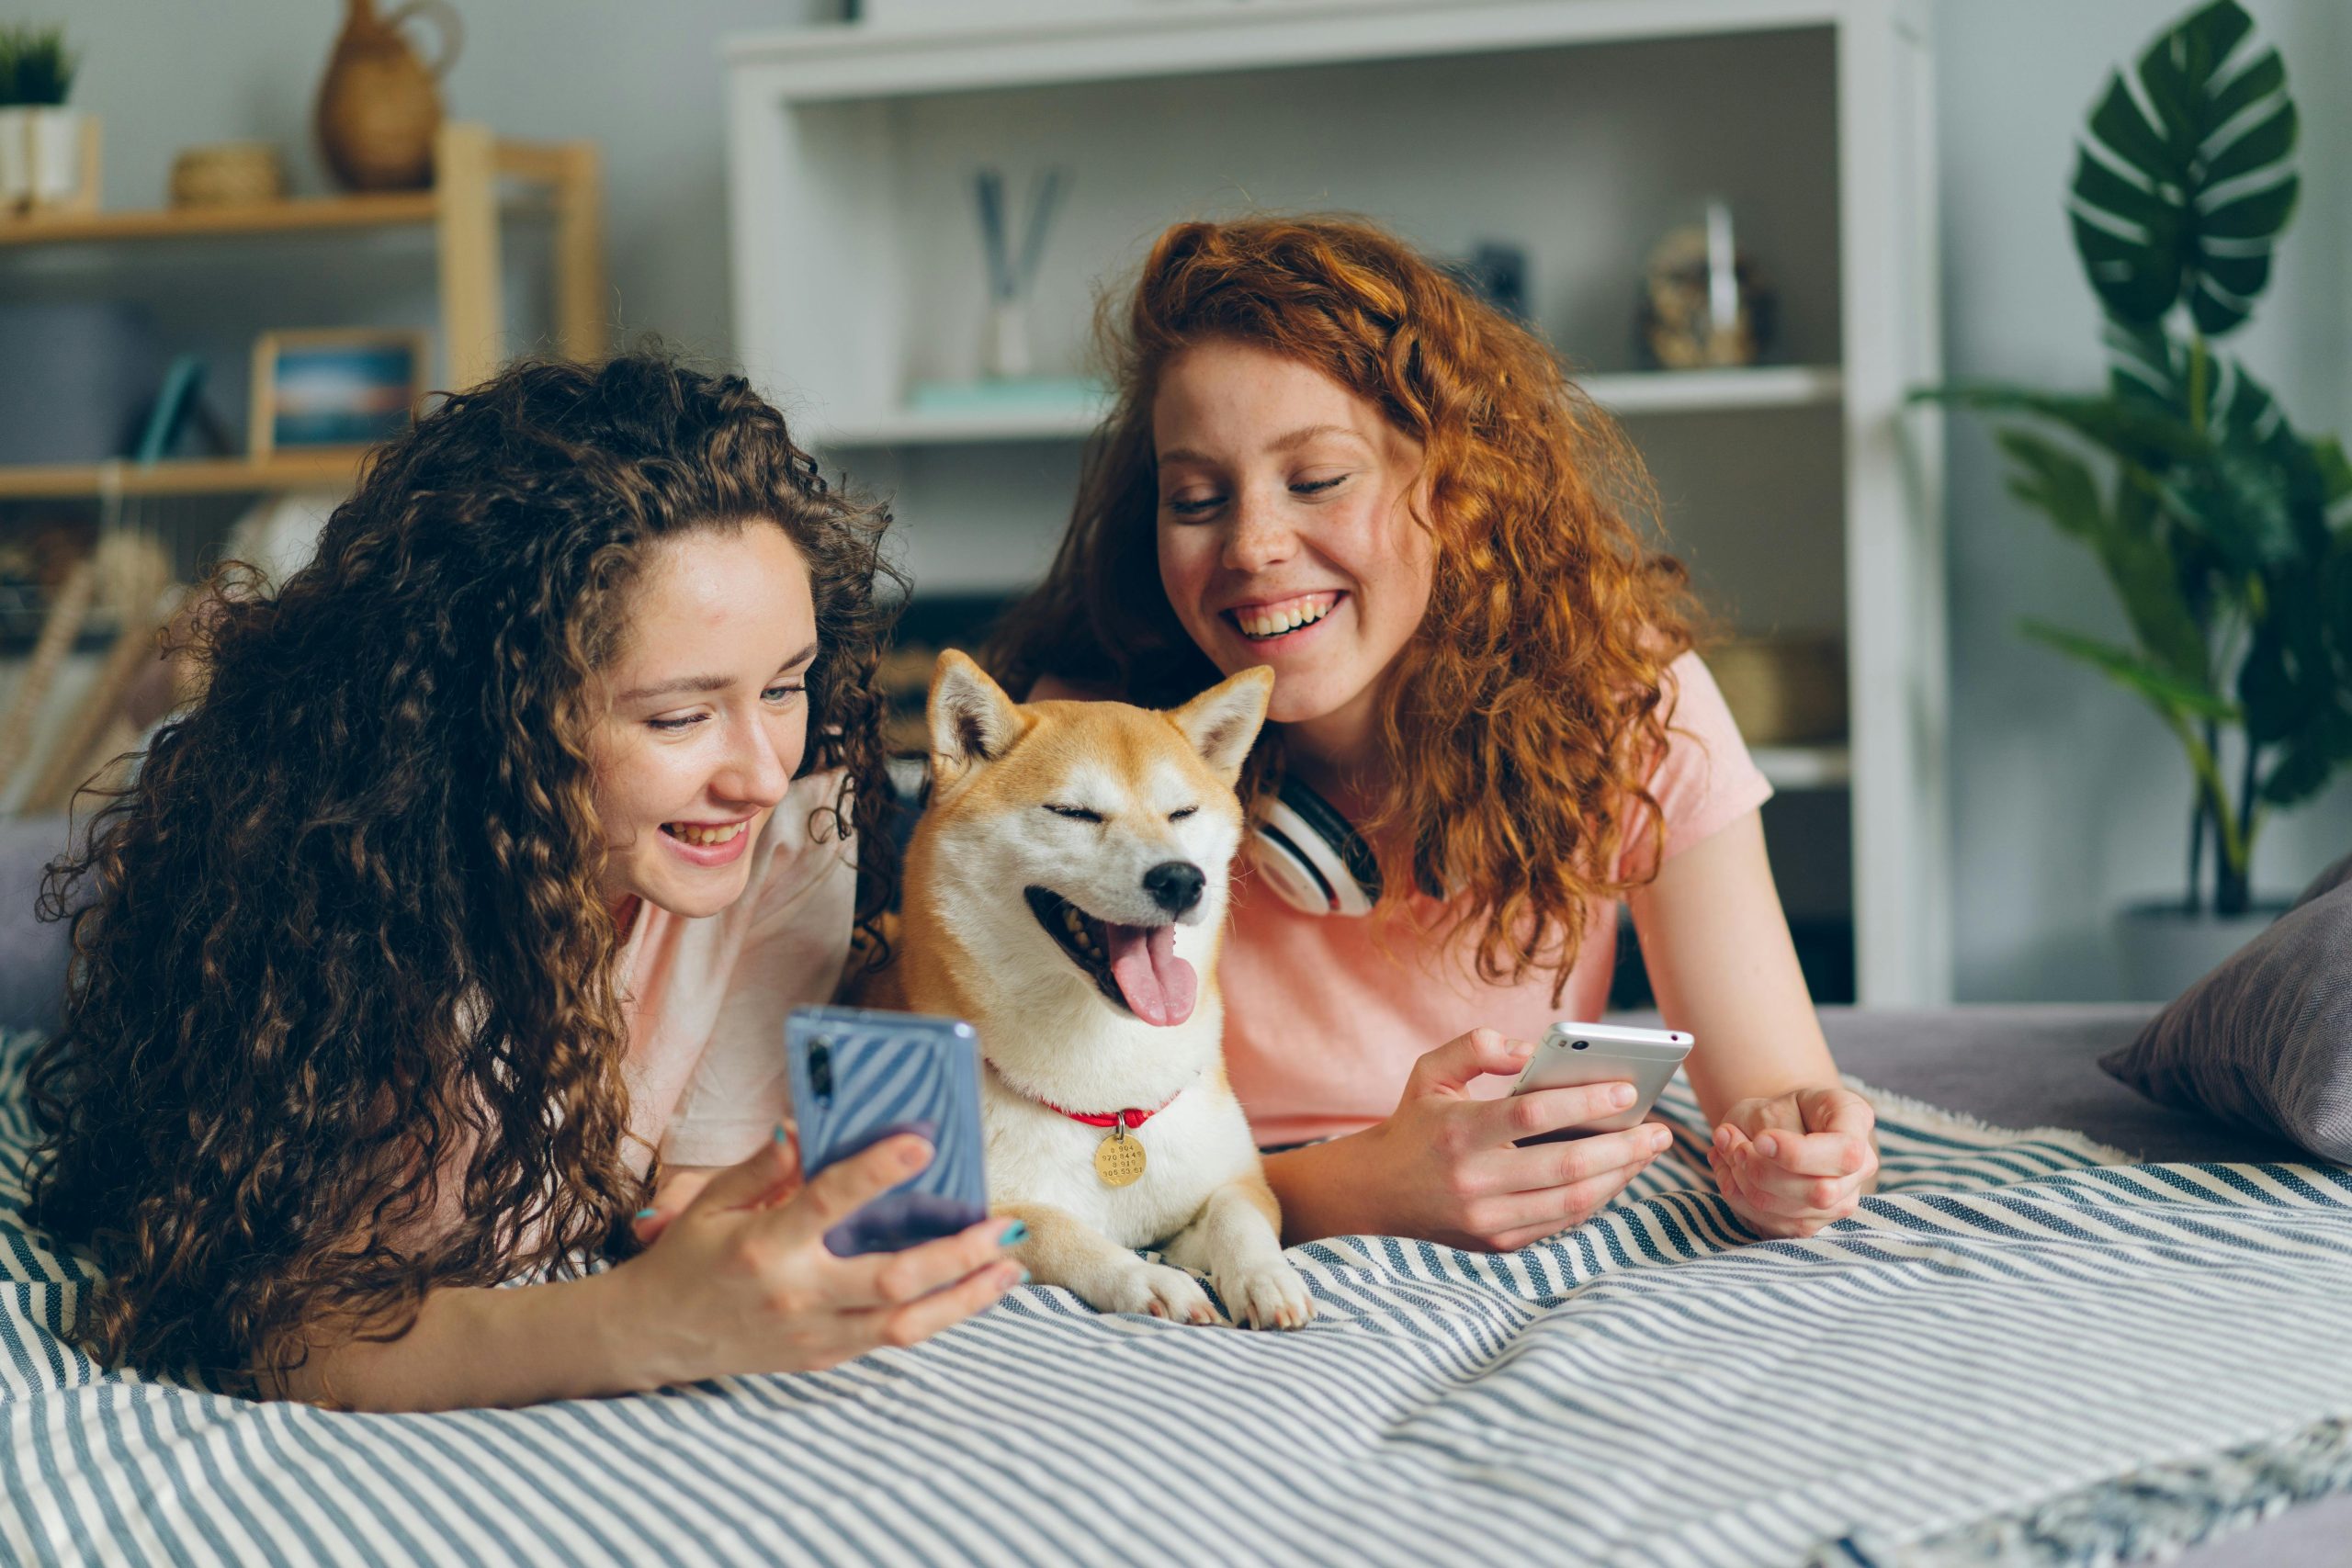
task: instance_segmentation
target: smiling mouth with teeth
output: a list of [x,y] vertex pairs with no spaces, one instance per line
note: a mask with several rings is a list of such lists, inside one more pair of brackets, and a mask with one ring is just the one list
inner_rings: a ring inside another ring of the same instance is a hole
[[749,819],[717,827],[710,827],[676,823],[662,823],[661,830],[683,842],[698,847],[712,847],[731,841],[749,827]]
[[1183,1023],[1192,1015],[1197,993],[1197,975],[1190,963],[1173,953],[1173,925],[1131,926],[1101,920],[1049,889],[1031,886],[1024,894],[1037,921],[1073,964],[1090,977],[1106,999],[1148,1024],[1161,1028]]
[[1337,592],[1322,592],[1295,597],[1269,604],[1239,607],[1223,612],[1227,619],[1250,642],[1271,641],[1319,622],[1335,609],[1343,596]]

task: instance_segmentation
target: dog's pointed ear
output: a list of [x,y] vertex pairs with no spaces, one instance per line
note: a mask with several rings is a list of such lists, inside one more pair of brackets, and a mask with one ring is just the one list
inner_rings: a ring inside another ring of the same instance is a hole
[[1244,762],[1262,727],[1275,678],[1271,667],[1260,666],[1237,673],[1167,715],[1213,770],[1229,784],[1238,781]]
[[1023,728],[1016,705],[976,662],[956,649],[942,651],[933,672],[928,698],[928,716],[934,781],[944,784],[978,765],[1001,758]]

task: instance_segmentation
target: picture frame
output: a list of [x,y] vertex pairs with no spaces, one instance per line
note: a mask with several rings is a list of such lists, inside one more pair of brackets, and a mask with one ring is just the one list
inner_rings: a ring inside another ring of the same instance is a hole
[[424,395],[430,363],[430,334],[413,329],[323,329],[267,333],[257,338],[253,354],[249,453],[258,462],[281,452],[359,451],[400,432],[413,418]]

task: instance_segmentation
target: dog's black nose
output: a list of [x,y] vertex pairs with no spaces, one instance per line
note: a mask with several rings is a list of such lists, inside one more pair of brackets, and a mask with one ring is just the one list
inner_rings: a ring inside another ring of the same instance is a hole
[[1185,862],[1170,861],[1152,867],[1143,874],[1143,886],[1159,906],[1173,915],[1180,916],[1189,911],[1200,901],[1205,880],[1204,873],[1195,865]]

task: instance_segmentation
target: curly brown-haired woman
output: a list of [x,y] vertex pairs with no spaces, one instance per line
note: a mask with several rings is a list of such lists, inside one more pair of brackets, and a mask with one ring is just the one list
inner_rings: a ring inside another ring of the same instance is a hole
[[1841,1087],[1812,1009],[1768,865],[1757,808],[1770,793],[1693,647],[1683,570],[1634,532],[1647,484],[1623,435],[1573,386],[1546,345],[1393,236],[1361,221],[1271,218],[1179,224],[1159,239],[1122,310],[1106,301],[1103,325],[1119,398],[1090,451],[1072,522],[1046,582],[1013,613],[997,655],[1012,689],[1163,703],[1254,664],[1277,673],[1252,791],[1261,815],[1286,771],[1300,832],[1340,845],[1284,896],[1270,875],[1238,880],[1221,965],[1228,1070],[1262,1143],[1306,1145],[1267,1160],[1291,1240],[1358,1230],[1512,1248],[1587,1218],[1668,1144],[1663,1126],[1515,1146],[1621,1109],[1607,1089],[1559,1089],[1494,1101],[1551,1020],[1598,1018],[1613,965],[1616,900],[1629,902],[1661,1010],[1699,1040],[1688,1064],[1726,1198],[1756,1231],[1802,1235],[1851,1211],[1876,1166],[1868,1103]]
[[[934,1332],[989,1303],[1018,1279],[995,1221],[902,1252],[834,1258],[822,1233],[929,1159],[922,1139],[902,1134],[802,1184],[782,1117],[780,1015],[797,1001],[830,999],[885,890],[875,585],[884,517],[833,492],[748,385],[634,355],[598,367],[528,364],[450,400],[377,453],[307,566],[278,589],[226,583],[198,635],[204,695],[155,738],[134,783],[97,816],[85,857],[62,870],[51,897],[85,897],[64,1023],[31,1070],[41,1142],[30,1178],[37,1222],[91,1248],[102,1277],[84,1297],[74,1329],[100,1359],[357,1408],[429,1409],[604,1393],[729,1373],[815,1368]],[[686,1172],[661,1225],[638,1213],[642,1250],[604,1272],[581,1268],[647,1200],[654,1171]]]

